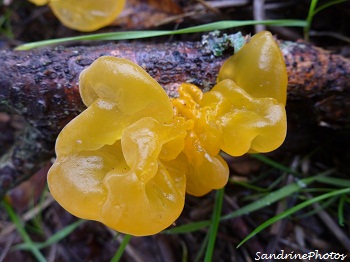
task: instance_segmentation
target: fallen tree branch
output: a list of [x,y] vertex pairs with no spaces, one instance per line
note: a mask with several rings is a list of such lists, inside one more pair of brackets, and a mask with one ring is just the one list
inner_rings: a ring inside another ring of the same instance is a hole
[[[170,97],[176,95],[179,84],[183,82],[192,82],[207,91],[213,86],[218,72],[224,60],[230,56],[233,50],[229,48],[220,56],[215,57],[209,48],[200,42],[179,42],[158,44],[130,43],[110,44],[91,47],[82,46],[66,48],[60,47],[43,49],[31,51],[0,51],[0,111],[17,114],[23,117],[27,123],[26,131],[18,136],[14,144],[0,159],[0,196],[38,170],[43,163],[53,157],[54,142],[61,129],[75,116],[85,108],[80,98],[78,87],[78,77],[81,71],[101,55],[109,55],[127,58],[144,67],[164,88]],[[327,125],[334,128],[340,128],[350,124],[349,110],[350,106],[350,61],[342,56],[332,54],[324,50],[305,43],[285,42],[280,42],[280,46],[285,58],[289,76],[287,113],[296,114],[308,110],[307,114],[302,114],[297,121],[306,121],[316,124]]]

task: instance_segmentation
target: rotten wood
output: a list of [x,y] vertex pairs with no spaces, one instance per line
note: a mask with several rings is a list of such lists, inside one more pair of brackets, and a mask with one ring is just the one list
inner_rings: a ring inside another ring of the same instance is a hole
[[[78,79],[80,72],[97,58],[103,55],[110,55],[129,59],[140,65],[163,86],[170,97],[176,95],[178,86],[183,82],[190,82],[196,84],[204,90],[209,90],[215,83],[216,76],[222,64],[232,53],[232,48],[228,48],[219,56],[214,56],[211,49],[200,42],[178,42],[174,43],[151,44],[143,43],[126,43],[112,44],[90,47],[79,46],[66,48],[62,47],[48,48],[31,51],[0,51],[0,111],[17,114],[23,117],[26,122],[24,130],[16,137],[14,145],[0,158],[0,197],[8,190],[34,173],[48,160],[54,156],[54,142],[59,132],[68,122],[85,108],[80,98],[78,88]],[[350,60],[306,43],[300,43],[279,41],[285,59],[289,76],[287,113],[292,116],[297,114],[297,122],[341,128],[350,124]],[[300,116],[303,111],[308,113]]]

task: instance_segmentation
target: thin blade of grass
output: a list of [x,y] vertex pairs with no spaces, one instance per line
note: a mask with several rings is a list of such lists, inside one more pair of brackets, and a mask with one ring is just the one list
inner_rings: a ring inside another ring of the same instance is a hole
[[189,261],[189,252],[187,247],[184,241],[180,240],[181,249],[182,253],[182,257],[181,262],[185,262]]
[[168,234],[181,234],[194,232],[207,227],[210,225],[210,221],[208,220],[204,220],[202,221],[194,222],[179,226],[173,227],[173,228],[162,231],[161,233]]
[[331,6],[342,3],[350,0],[333,0],[335,1],[331,1],[322,5],[314,10],[313,14],[314,16],[321,11]]
[[39,262],[46,262],[46,259],[35,245],[28,234],[24,228],[20,219],[9,204],[8,205],[7,201],[2,201],[3,206],[4,204],[5,209],[13,223],[15,224],[17,229],[23,240],[29,247],[29,250],[35,257]]
[[208,242],[209,234],[206,234],[204,239],[198,252],[197,253],[196,258],[195,256],[194,262],[197,262],[202,261],[202,257],[204,256]]
[[[42,249],[52,245],[58,242],[66,237],[70,234],[79,226],[86,221],[84,220],[79,220],[65,227],[53,235],[44,242],[40,243],[34,242],[33,243],[38,249]],[[20,250],[26,250],[30,249],[30,246],[27,244],[29,243],[24,243],[15,246],[15,249]]]
[[111,262],[116,262],[120,261],[121,258],[125,250],[125,249],[129,242],[132,236],[130,235],[125,235],[116,253],[111,260]]
[[92,34],[74,37],[70,37],[64,38],[47,40],[34,42],[21,45],[16,48],[16,50],[28,50],[44,46],[69,42],[74,41],[82,41],[105,40],[127,40],[145,38],[160,36],[204,32],[210,31],[227,29],[242,26],[261,24],[273,26],[286,26],[305,27],[307,22],[303,20],[283,19],[281,20],[270,20],[258,21],[252,20],[238,21],[232,20],[215,22],[197,26],[190,27],[182,29],[174,30],[160,30],[132,31],[116,32],[110,33]]
[[71,37],[67,37],[63,38],[46,40],[34,42],[29,43],[21,45],[14,49],[22,51],[50,45],[65,43],[75,41],[92,41],[115,40],[127,40],[143,38],[147,38],[166,35],[168,35],[173,31],[167,30],[169,31],[163,30],[157,30],[153,31],[150,30],[146,31],[128,31],[108,33],[93,34]]
[[220,221],[220,217],[222,208],[224,193],[224,188],[217,190],[215,199],[215,203],[211,221],[208,233],[208,244],[206,250],[204,261],[207,262],[211,262],[215,246],[215,243],[218,229]]
[[341,196],[339,201],[338,208],[338,221],[339,225],[344,226],[344,211],[345,199],[345,195]]
[[[296,217],[299,219],[303,219],[314,215],[324,210],[329,206],[335,202],[338,198],[339,197],[332,197],[334,198],[330,198],[323,202],[319,204],[319,205],[308,212],[304,213],[305,214],[299,215]],[[334,189],[331,191],[332,192]]]
[[332,177],[323,176],[325,177],[319,177],[318,176],[317,181],[322,183],[339,187],[350,187],[350,180],[348,179],[344,179]]
[[236,27],[252,25],[261,24],[273,26],[289,26],[302,27],[306,26],[306,22],[304,20],[286,19],[282,19],[280,20],[265,20],[261,21],[253,20],[244,20],[242,21],[236,20],[220,21],[191,27],[172,31],[174,34],[178,34],[193,33],[210,31],[227,29]]
[[240,242],[236,248],[238,248],[241,246],[251,238],[260,232],[264,229],[282,219],[306,207],[321,200],[340,195],[350,193],[350,188],[344,188],[346,189],[335,190],[331,192],[318,196],[299,204],[298,205],[291,208],[266,221],[256,228],[256,229]]
[[296,182],[288,185],[284,187],[270,193],[264,197],[233,212],[222,217],[221,220],[231,219],[239,216],[244,215],[270,205],[276,202],[301,190],[311,183],[315,181],[319,176],[323,176],[331,174],[334,170],[332,169],[315,176],[299,180]]
[[260,154],[251,154],[251,158],[252,157],[270,166],[282,171],[292,174],[299,175],[298,173],[294,171],[290,168],[285,166],[284,165],[277,162],[269,158],[264,155]]
[[312,0],[310,4],[310,5],[307,18],[306,19],[307,24],[304,28],[304,39],[307,41],[309,41],[309,34],[311,26],[312,21],[314,16],[314,13],[318,0]]
[[270,192],[270,190],[266,188],[259,187],[251,184],[249,182],[245,182],[232,180],[230,181],[236,185],[249,189],[252,189],[250,190],[262,193],[266,193]]
[[[303,189],[308,185],[315,181],[319,177],[326,176],[334,172],[334,168],[326,171],[315,176],[299,180],[282,188],[272,192],[258,200],[239,209],[233,212],[221,217],[221,220],[225,220],[230,219],[237,217],[248,214],[270,205],[290,195],[298,192]],[[211,221],[205,220],[191,223],[166,230],[162,231],[162,233],[169,234],[178,234],[194,232],[209,226]]]

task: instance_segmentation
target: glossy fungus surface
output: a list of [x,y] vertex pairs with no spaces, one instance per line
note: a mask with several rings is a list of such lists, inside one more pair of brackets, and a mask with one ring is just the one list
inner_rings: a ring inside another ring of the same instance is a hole
[[50,0],[28,0],[31,2],[39,6],[47,4],[49,1]]
[[286,104],[286,91],[288,80],[285,63],[281,51],[269,31],[263,31],[251,37],[251,38],[235,55],[231,57],[225,62],[220,70],[217,80],[219,82],[225,79],[232,79],[238,86],[242,88],[253,97],[268,97],[276,99],[279,103]]
[[[261,41],[263,49],[274,44],[268,50],[277,50],[277,45],[270,34],[265,32],[254,37],[236,55],[253,62],[254,77],[241,69],[233,70],[242,60],[229,59],[220,70],[217,84],[208,92],[203,94],[199,88],[191,84],[181,84],[178,98],[169,99],[162,87],[140,67],[128,60],[114,57],[101,57],[81,73],[79,82],[82,99],[88,108],[69,123],[58,136],[56,144],[57,159],[48,173],[48,183],[53,197],[69,212],[81,218],[97,220],[118,231],[138,236],[155,234],[171,225],[179,216],[183,209],[186,193],[201,197],[212,190],[224,187],[227,182],[229,173],[228,166],[220,154],[221,150],[232,156],[238,156],[251,152],[268,152],[280,146],[286,136],[286,116],[284,107],[286,87],[284,62],[279,52],[246,52],[244,48],[250,48]],[[257,69],[256,61],[274,61],[275,65]],[[250,82],[255,77],[261,80],[256,87],[261,90],[256,91]],[[239,73],[245,75],[244,79],[235,75]],[[264,56],[278,56],[277,60]]]
[[32,2],[37,5],[43,5],[48,4],[55,15],[61,22],[63,24],[69,28],[85,32],[93,31],[99,29],[112,23],[116,17],[120,14],[123,9],[125,4],[125,0],[83,0],[28,0]]

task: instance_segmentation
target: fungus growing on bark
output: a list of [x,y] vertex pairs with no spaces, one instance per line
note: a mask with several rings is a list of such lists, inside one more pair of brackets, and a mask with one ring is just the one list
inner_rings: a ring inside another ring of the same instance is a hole
[[[286,133],[286,116],[284,107],[286,87],[286,72],[282,55],[277,52],[249,52],[246,49],[262,41],[262,47],[272,51],[278,48],[271,35],[265,32],[255,36],[236,54],[240,59],[229,59],[219,72],[218,82],[211,91],[203,94],[199,88],[190,84],[181,84],[178,98],[169,99],[162,87],[139,66],[125,59],[112,57],[100,57],[80,74],[80,92],[84,103],[88,108],[65,127],[57,138],[56,147],[57,158],[48,175],[48,182],[53,197],[69,212],[81,218],[97,220],[118,231],[138,236],[155,234],[171,225],[178,217],[182,211],[185,199],[185,192],[199,197],[212,190],[224,187],[227,182],[229,173],[228,166],[220,154],[221,149],[234,157],[250,152],[266,152],[276,149],[284,140]],[[242,63],[242,59],[253,60],[252,68],[244,67],[255,75],[237,68],[236,63]],[[255,77],[262,82],[254,82],[260,90],[256,91],[249,82]],[[274,65],[265,66],[264,61],[273,61]],[[263,63],[258,67],[255,62]],[[244,74],[244,78],[235,75]]]

